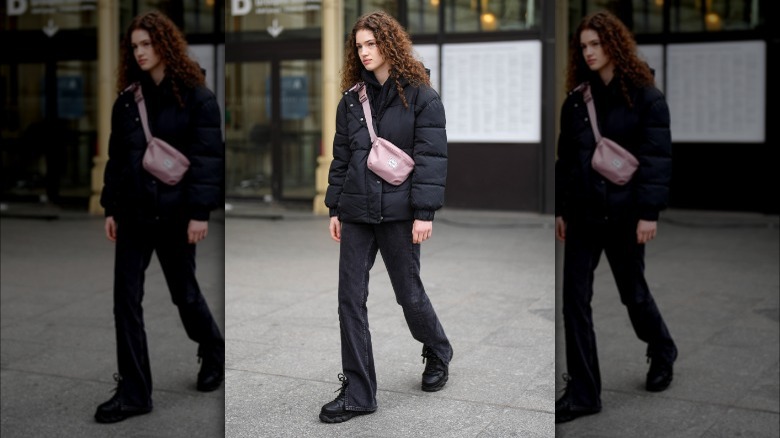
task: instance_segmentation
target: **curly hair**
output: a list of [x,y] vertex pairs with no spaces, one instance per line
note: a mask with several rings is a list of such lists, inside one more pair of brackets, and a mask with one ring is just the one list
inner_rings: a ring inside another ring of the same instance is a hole
[[128,27],[121,44],[118,76],[117,83],[117,90],[122,91],[132,83],[140,80],[146,73],[141,70],[134,56],[132,45],[132,33],[138,29],[148,31],[153,48],[165,66],[165,75],[170,78],[174,94],[180,106],[184,106],[180,91],[181,87],[191,88],[205,84],[205,77],[199,65],[188,56],[186,39],[183,34],[173,22],[163,14],[157,11],[152,11],[135,17]]
[[578,27],[571,41],[566,83],[567,89],[572,89],[585,81],[590,81],[594,79],[594,74],[587,65],[582,52],[580,37],[583,31],[592,30],[597,33],[604,52],[613,62],[615,75],[614,79],[618,80],[624,97],[629,106],[633,106],[628,91],[629,86],[641,87],[650,85],[654,85],[654,77],[647,63],[638,57],[635,41],[632,34],[618,18],[609,12],[601,11],[584,17]]
[[384,12],[379,11],[364,15],[357,20],[346,42],[344,66],[342,70],[341,87],[344,90],[351,88],[354,84],[361,81],[361,71],[365,69],[357,53],[356,44],[356,35],[358,31],[363,30],[371,31],[375,38],[378,49],[383,58],[391,65],[390,76],[394,81],[404,107],[408,108],[408,104],[403,92],[403,88],[399,79],[403,77],[413,86],[430,85],[430,79],[422,62],[414,58],[411,40],[408,34],[396,19]]

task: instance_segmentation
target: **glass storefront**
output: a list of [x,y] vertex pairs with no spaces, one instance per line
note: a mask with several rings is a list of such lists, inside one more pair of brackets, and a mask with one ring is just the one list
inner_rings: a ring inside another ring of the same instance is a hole
[[[230,198],[249,198],[271,200],[311,200],[316,195],[315,180],[317,161],[323,142],[333,139],[322,139],[320,42],[322,22],[321,0],[279,0],[263,2],[237,0],[226,3],[226,152],[226,195]],[[541,13],[538,0],[344,0],[344,32],[349,32],[353,23],[362,15],[377,10],[383,10],[398,18],[413,36],[420,35],[429,39],[443,33],[511,32],[538,29]],[[429,63],[437,64],[436,56]]]
[[2,186],[3,195],[11,195],[28,200],[59,202],[63,198],[87,198],[90,193],[90,173],[96,145],[97,130],[96,123],[96,62],[72,60],[53,63],[21,63],[0,65],[0,75],[2,86],[2,125],[1,136],[3,169]]
[[226,68],[226,194],[230,197],[245,197],[266,199],[309,200],[315,196],[315,169],[321,146],[321,62],[317,60],[279,60],[279,75],[271,62],[255,62],[227,63]]
[[266,200],[311,200],[315,195],[315,172],[321,145],[321,74],[320,45],[322,14],[320,0],[287,0],[259,3],[247,0],[238,0],[227,3],[226,38],[227,61],[225,70],[226,98],[225,106],[226,160],[226,197],[231,198],[245,198]]
[[[747,30],[754,30],[763,24],[759,9],[761,2],[753,0],[680,0],[669,3],[669,33],[711,32]],[[570,31],[575,30],[581,16],[600,10],[609,10],[619,16],[624,23],[637,34],[658,34],[664,32],[664,0],[625,0],[621,1],[609,0],[571,0],[570,5]]]
[[[0,98],[2,105],[0,112],[0,155],[2,159],[2,201],[47,201],[85,206],[91,194],[93,159],[98,150],[97,137],[97,0],[59,0],[55,2],[16,1],[3,2],[4,9],[0,19],[0,46],[4,47],[0,60]],[[118,4],[120,28],[117,33],[117,50],[123,31],[135,15],[153,9],[161,10],[180,26],[189,40],[198,43],[189,48],[207,72],[207,84],[219,94],[222,73],[219,69],[218,47],[224,40],[224,0],[120,0]]]
[[541,11],[538,0],[513,1],[499,0],[453,0],[443,2],[445,6],[445,28],[447,33],[474,32],[515,31],[537,29],[541,18]]

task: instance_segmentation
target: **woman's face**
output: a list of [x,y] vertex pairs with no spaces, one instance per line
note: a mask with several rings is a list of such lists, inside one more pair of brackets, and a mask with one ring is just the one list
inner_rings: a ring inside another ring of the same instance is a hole
[[374,72],[383,68],[389,68],[389,66],[379,51],[373,31],[363,29],[357,31],[355,36],[357,53],[358,57],[362,63],[366,70]]
[[134,57],[140,68],[146,72],[151,72],[157,69],[164,69],[164,65],[160,57],[156,52],[153,45],[149,34],[146,30],[140,29],[135,29],[131,35],[131,45]]
[[601,43],[597,32],[591,29],[586,29],[580,33],[580,45],[583,57],[590,69],[595,72],[600,72],[604,69],[612,66],[612,61],[608,55],[605,52]]

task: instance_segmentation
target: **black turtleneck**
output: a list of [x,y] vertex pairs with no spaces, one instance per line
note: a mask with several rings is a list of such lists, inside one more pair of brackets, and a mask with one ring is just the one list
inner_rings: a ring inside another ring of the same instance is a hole
[[175,101],[170,78],[166,75],[159,84],[155,83],[148,74],[141,81],[144,98],[146,104],[150,126],[153,134],[155,133],[156,125],[161,110],[167,105],[171,105],[171,99]]
[[361,74],[362,78],[367,85],[367,92],[373,113],[378,116],[382,107],[386,104],[389,93],[395,81],[388,78],[384,84],[380,84],[374,73],[364,69]]

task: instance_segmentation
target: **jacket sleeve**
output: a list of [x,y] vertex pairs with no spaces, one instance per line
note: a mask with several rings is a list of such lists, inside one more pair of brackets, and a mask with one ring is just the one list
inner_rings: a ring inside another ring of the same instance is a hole
[[195,91],[201,98],[195,100],[194,107],[191,112],[191,120],[194,131],[188,152],[188,157],[190,161],[189,182],[187,189],[188,212],[191,219],[204,221],[209,219],[210,212],[220,206],[224,201],[223,191],[224,179],[224,145],[221,128],[221,114],[214,94],[203,86]]
[[342,192],[344,183],[352,153],[349,146],[349,137],[346,104],[343,95],[336,113],[336,131],[333,142],[333,159],[330,166],[328,177],[328,187],[326,191],[325,203],[329,210],[330,216],[338,216],[338,211],[339,199]]
[[416,109],[413,158],[415,163],[415,167],[412,175],[410,200],[415,219],[421,220],[432,221],[436,210],[443,206],[447,173],[447,149],[446,120],[444,107],[438,95],[433,89],[429,89],[432,95],[422,106]]
[[672,149],[670,127],[670,116],[668,106],[661,92],[656,89],[652,89],[651,97],[642,117],[642,142],[637,151],[637,158],[640,164],[637,171],[635,187],[639,219],[656,221],[660,211],[666,208],[668,202],[672,168]]
[[557,158],[555,164],[555,216],[562,216],[568,219],[569,213],[567,209],[569,202],[569,179],[571,175],[571,171],[576,159],[576,149],[573,141],[571,132],[572,120],[571,105],[568,104],[571,97],[571,93],[569,98],[565,101],[561,111],[560,130],[557,147]]
[[101,192],[100,203],[104,210],[105,217],[115,216],[117,208],[117,195],[118,185],[120,184],[121,174],[125,159],[121,156],[115,135],[116,120],[118,116],[118,105],[115,103],[112,109],[111,125],[112,129],[109,139],[108,152],[108,159],[104,171],[103,187]]

